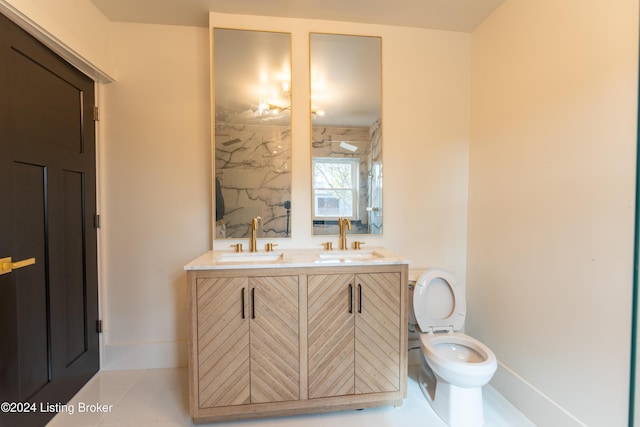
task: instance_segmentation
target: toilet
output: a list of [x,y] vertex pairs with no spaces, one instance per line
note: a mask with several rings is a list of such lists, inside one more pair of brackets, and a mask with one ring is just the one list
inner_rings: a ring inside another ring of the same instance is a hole
[[479,427],[484,425],[484,419],[482,397],[482,387],[489,382],[497,368],[497,360],[493,352],[481,342],[459,331],[463,329],[466,312],[466,303],[463,289],[459,286],[453,275],[445,270],[429,269],[420,274],[414,285],[412,303],[409,319],[419,326],[421,371],[419,377],[420,388],[436,413],[451,427]]

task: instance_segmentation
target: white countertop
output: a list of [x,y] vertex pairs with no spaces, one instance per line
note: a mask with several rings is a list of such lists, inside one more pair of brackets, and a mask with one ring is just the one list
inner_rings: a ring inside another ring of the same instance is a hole
[[329,251],[313,249],[286,249],[269,252],[262,251],[251,253],[246,251],[241,254],[231,251],[209,251],[184,266],[184,270],[242,269],[263,268],[321,267],[356,266],[406,264],[410,264],[410,261],[384,248],[378,247],[359,250],[333,250]]

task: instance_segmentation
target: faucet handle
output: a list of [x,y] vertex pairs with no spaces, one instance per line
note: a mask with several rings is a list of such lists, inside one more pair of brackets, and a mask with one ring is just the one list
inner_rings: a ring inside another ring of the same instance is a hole
[[321,244],[324,248],[324,249],[330,251],[328,250],[333,250],[332,244],[333,243],[329,241]]
[[271,243],[267,243],[265,246],[266,253],[267,252],[272,252],[274,247],[279,245],[277,244]]
[[242,243],[238,243],[236,244],[230,245],[230,247],[235,248],[235,252],[240,253],[244,252],[243,251],[243,247]]
[[354,241],[353,244],[353,249],[358,250],[360,250],[362,244],[365,244],[365,242],[359,241]]

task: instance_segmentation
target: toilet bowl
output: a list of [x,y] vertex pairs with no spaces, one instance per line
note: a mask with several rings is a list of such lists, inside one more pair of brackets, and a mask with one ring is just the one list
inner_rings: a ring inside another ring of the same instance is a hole
[[493,352],[481,342],[459,331],[463,328],[466,314],[466,304],[463,291],[451,273],[437,269],[431,269],[422,273],[415,283],[412,302],[416,322],[420,329],[421,357],[422,368],[419,380],[421,390],[437,414],[451,427],[479,427],[484,425],[482,398],[482,387],[489,382],[497,368],[497,360]]

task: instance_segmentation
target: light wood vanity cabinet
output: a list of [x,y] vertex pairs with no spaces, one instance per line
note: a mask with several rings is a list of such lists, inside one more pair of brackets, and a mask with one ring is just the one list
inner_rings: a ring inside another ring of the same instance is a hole
[[190,341],[189,350],[190,410],[195,423],[351,409],[388,405],[401,405],[406,393],[407,367],[407,264],[326,267],[189,270]]

